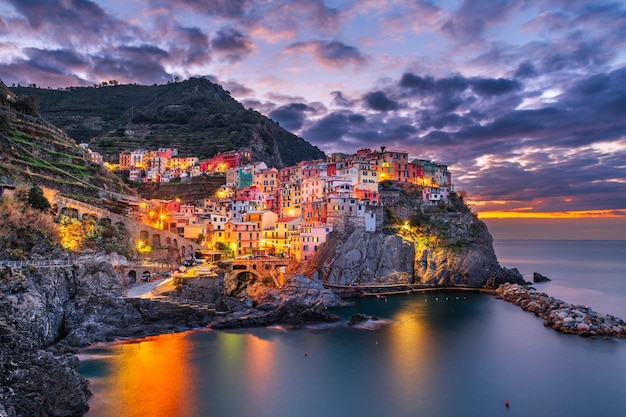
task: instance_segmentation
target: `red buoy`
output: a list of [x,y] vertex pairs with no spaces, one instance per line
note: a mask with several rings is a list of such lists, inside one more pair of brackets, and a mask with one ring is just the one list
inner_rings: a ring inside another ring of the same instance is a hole
[[507,401],[509,400],[505,401],[505,406],[508,408],[510,405],[509,401]]
[[308,353],[305,352],[304,355],[305,357],[308,356]]

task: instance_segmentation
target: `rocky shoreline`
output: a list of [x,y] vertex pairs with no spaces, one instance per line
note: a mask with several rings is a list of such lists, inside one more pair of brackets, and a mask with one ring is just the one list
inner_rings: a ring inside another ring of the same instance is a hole
[[495,290],[496,297],[519,306],[524,310],[530,312],[543,319],[543,325],[565,334],[570,334],[588,337],[609,337],[626,338],[626,323],[621,319],[611,315],[599,313],[586,306],[573,305],[523,285],[505,283]]
[[[266,326],[279,323],[297,325],[315,322],[332,322],[340,319],[326,310],[346,304],[335,292],[325,288],[321,280],[311,279],[299,274],[290,277],[281,289],[257,282],[242,286],[235,276],[214,275],[181,280],[166,291],[165,296],[196,301],[216,306],[213,311],[138,298],[124,298],[128,285],[112,265],[120,263],[118,256],[94,253],[80,256],[73,260],[71,267],[45,271],[41,270],[8,271],[0,282],[0,417],[39,416],[81,416],[87,411],[90,394],[88,383],[77,371],[79,363],[76,354],[80,348],[99,342],[108,342],[207,327],[219,329]],[[494,289],[497,296],[536,314],[544,319],[544,324],[564,333],[587,336],[626,337],[626,324],[621,319],[596,313],[587,307],[574,306],[518,284],[501,283],[504,277],[517,281],[516,270],[511,277],[493,276],[477,290]]]
[[339,320],[336,316],[325,312],[327,308],[340,306],[343,301],[330,290],[325,289],[320,281],[313,281],[301,275],[294,276],[280,289],[266,286],[261,283],[249,285],[243,291],[219,276],[186,280],[175,287],[176,296],[195,297],[215,305],[215,310],[200,309],[168,302],[158,302],[147,299],[123,297],[129,284],[114,266],[123,260],[114,254],[91,253],[79,256],[71,261],[71,266],[53,269],[41,269],[5,270],[0,280],[0,417],[63,416],[82,416],[88,409],[88,401],[91,395],[87,380],[78,373],[79,360],[76,355],[80,349],[94,343],[136,338],[208,327],[219,329],[264,326],[278,323],[297,324]]

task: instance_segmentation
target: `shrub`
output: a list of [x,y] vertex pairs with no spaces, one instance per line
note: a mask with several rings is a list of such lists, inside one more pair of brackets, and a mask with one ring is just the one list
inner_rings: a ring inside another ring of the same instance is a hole
[[51,206],[49,202],[45,197],[41,188],[37,185],[33,185],[29,190],[28,195],[27,202],[29,206],[40,211],[44,212],[49,210]]
[[[9,256],[12,250],[18,249],[21,251],[18,257],[26,256],[36,244],[46,244],[51,246],[55,246],[59,243],[58,229],[54,222],[52,216],[39,210],[28,206],[25,202],[13,199],[0,199],[0,247],[4,249]],[[17,252],[12,254],[17,256]]]

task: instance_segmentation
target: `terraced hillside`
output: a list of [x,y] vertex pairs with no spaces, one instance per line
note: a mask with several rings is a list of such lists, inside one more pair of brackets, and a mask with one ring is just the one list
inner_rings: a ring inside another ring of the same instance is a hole
[[39,118],[18,113],[5,106],[0,106],[0,176],[7,180],[35,184],[58,190],[69,195],[76,195],[85,198],[96,197],[104,191],[119,192],[127,194],[135,194],[122,181],[100,165],[93,162],[88,158],[83,149],[61,130]]

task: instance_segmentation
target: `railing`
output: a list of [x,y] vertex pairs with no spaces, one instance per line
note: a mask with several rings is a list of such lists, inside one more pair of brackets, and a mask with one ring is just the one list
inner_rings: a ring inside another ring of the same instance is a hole
[[128,265],[128,267],[137,268],[143,268],[162,269],[166,269],[166,270],[170,268],[170,266],[168,263],[158,262],[136,262]]
[[26,267],[43,268],[63,268],[72,266],[71,262],[67,260],[49,260],[47,261],[0,261],[0,268],[4,268],[8,267],[16,269],[22,269]]

